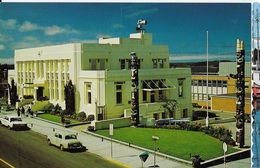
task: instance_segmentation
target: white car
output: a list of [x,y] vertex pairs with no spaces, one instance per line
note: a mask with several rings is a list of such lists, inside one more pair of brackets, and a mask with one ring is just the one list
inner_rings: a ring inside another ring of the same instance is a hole
[[86,150],[86,147],[77,139],[77,135],[72,133],[66,132],[55,132],[54,134],[50,135],[48,135],[47,140],[48,145],[53,145],[59,147],[61,151],[68,150]]
[[21,117],[15,116],[7,116],[5,117],[0,119],[0,123],[10,129],[20,129],[18,130],[25,129],[29,129],[29,128],[26,122],[22,121]]

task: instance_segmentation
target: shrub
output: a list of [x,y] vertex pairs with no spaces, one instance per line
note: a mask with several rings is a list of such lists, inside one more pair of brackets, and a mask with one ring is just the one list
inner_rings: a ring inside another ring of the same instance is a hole
[[33,95],[24,95],[23,98],[26,99],[33,99]]
[[88,115],[87,120],[89,121],[93,121],[95,119],[94,115]]
[[84,121],[85,121],[87,116],[86,117],[86,113],[84,112],[79,112],[77,118],[79,119],[77,120]]
[[54,107],[55,106],[51,103],[47,104],[47,105],[43,107],[42,111],[50,112]]
[[207,127],[205,127],[200,124],[193,125],[187,124],[181,124],[179,125],[167,125],[160,127],[156,127],[154,128],[171,129],[181,130],[194,131],[199,131],[204,132],[204,133],[209,135],[222,141],[225,142],[230,145],[235,145],[235,142],[233,138],[232,139],[232,134],[231,130],[227,129],[226,128],[222,126],[216,127],[211,126]]
[[39,96],[38,101],[45,101],[50,99],[46,96],[42,97],[40,97]]

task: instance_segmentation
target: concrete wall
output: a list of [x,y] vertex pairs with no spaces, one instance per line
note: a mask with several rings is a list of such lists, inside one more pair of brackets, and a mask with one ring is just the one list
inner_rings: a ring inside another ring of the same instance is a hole
[[[235,113],[236,111],[236,97],[224,96],[213,96],[212,99],[212,103],[211,110],[214,111],[226,111]],[[251,114],[251,99],[249,98],[245,98],[245,104],[244,111],[245,109],[245,114]]]
[[97,122],[92,121],[93,124],[91,125],[95,126],[95,129],[98,130],[105,129],[109,129],[109,125],[112,124],[113,124],[114,129],[115,128],[126,127],[131,126],[131,118],[129,117],[125,118],[122,118],[112,119],[101,121],[95,121]]

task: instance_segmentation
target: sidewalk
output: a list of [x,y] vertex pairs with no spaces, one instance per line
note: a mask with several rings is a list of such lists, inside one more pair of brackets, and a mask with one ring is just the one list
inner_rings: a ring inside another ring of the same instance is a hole
[[[113,139],[112,146],[109,138],[102,138],[97,136],[91,135],[91,132],[87,133],[87,125],[82,125],[66,128],[60,125],[45,121],[38,118],[33,118],[22,116],[23,120],[28,123],[28,126],[34,131],[42,134],[46,136],[57,130],[64,130],[76,133],[78,134],[78,138],[87,148],[89,152],[100,156],[123,167],[128,168],[132,167],[133,168],[138,168],[142,167],[142,163],[139,157],[139,155],[146,151],[146,149],[141,150],[133,147],[130,147],[126,145],[122,145],[121,143],[116,143]],[[163,168],[185,168],[192,167],[189,161],[187,161],[187,164],[170,159],[160,156],[156,155],[156,165]],[[243,159],[226,163],[226,167],[251,167],[250,158],[245,158],[247,159]],[[154,158],[153,151],[149,151],[149,156],[145,163],[143,163],[143,168],[153,167],[154,163]],[[212,167],[217,168],[224,167],[224,164],[220,164]],[[250,143],[248,139],[246,139],[246,144]],[[13,115],[9,111],[7,115]],[[229,126],[234,123],[231,123],[226,125]],[[247,128],[251,127],[247,124]]]
[[[23,117],[23,120],[28,123],[29,127],[34,131],[46,135],[50,134],[54,131],[59,130],[64,130],[76,133],[78,133],[78,138],[87,148],[89,153],[93,153],[107,159],[108,160],[124,167],[128,168],[132,167],[133,168],[137,168],[142,167],[142,162],[138,156],[144,152],[146,152],[137,149],[114,142],[112,142],[112,147],[111,146],[111,141],[104,139],[85,133],[80,130],[86,129],[87,125],[78,126],[67,128],[48,122],[43,121],[35,118]],[[163,168],[187,168],[192,166],[181,163],[165,158],[156,155],[156,165],[157,165]],[[143,163],[144,168],[154,165],[154,154],[149,152],[149,156],[145,163]],[[113,149],[111,153],[111,148]],[[46,145],[47,148],[47,142]]]

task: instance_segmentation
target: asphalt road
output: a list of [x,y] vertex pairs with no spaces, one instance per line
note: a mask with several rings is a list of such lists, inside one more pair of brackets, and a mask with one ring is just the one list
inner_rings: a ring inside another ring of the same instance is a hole
[[[47,146],[46,136],[32,131],[19,131],[9,130],[3,126],[0,126],[0,168],[8,168],[12,167],[19,168],[67,168],[65,167],[74,168],[91,168],[95,167],[102,168],[119,168],[120,166],[114,164],[96,155],[92,154],[88,152],[78,152],[60,151],[60,149],[53,146]],[[6,164],[10,164],[9,166]]]

